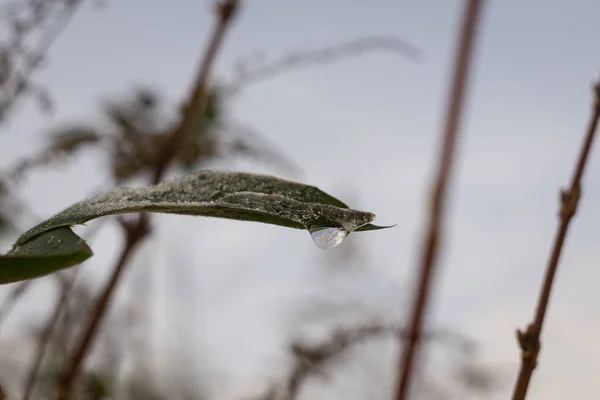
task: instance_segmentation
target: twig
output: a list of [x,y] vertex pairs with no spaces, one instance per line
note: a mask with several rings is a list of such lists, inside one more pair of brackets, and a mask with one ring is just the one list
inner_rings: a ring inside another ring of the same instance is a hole
[[558,268],[558,264],[570,222],[576,212],[581,193],[581,181],[597,128],[600,117],[600,79],[594,86],[594,99],[593,112],[590,119],[586,134],[572,178],[569,190],[560,190],[559,226],[555,236],[552,251],[548,262],[542,287],[540,291],[534,319],[524,331],[517,330],[517,336],[521,352],[521,366],[513,394],[513,400],[525,400],[530,380],[537,364],[537,360],[540,349],[540,338],[555,276]]
[[[149,232],[149,222],[146,214],[141,214],[136,223],[123,223],[126,239],[123,249],[109,280],[97,302],[91,318],[75,348],[72,358],[68,360],[59,378],[54,399],[59,400],[67,400],[70,395],[70,389],[78,374],[84,360],[96,335],[102,320],[107,311],[114,292],[121,277],[136,249]],[[184,111],[181,124],[172,134],[157,164],[152,179],[152,183],[160,182],[169,164],[193,127],[202,109],[205,90],[212,65],[221,46],[226,32],[230,25],[239,7],[237,0],[225,0],[218,4],[218,23],[202,60],[193,92]]]
[[92,317],[74,351],[71,359],[67,361],[65,368],[59,378],[55,398],[58,400],[68,399],[70,395],[69,391],[81,368],[82,363],[86,356],[108,306],[110,298],[123,271],[127,263],[144,236],[144,232],[136,229],[131,231],[127,238],[113,274],[98,301]]
[[[54,310],[45,325],[40,336],[34,358],[27,378],[24,387],[25,394],[22,400],[27,400],[31,397],[41,366],[42,362],[55,330],[57,322],[61,316],[71,294],[76,279],[81,269],[77,268],[71,273],[66,273],[57,275],[61,288],[61,294],[58,298]],[[107,219],[98,220],[86,234],[86,242],[91,241],[104,225]],[[18,297],[14,299],[12,303],[15,303],[25,292],[33,281],[26,281],[20,287],[15,288],[20,290]]]
[[292,400],[296,399],[302,382],[308,377],[312,375],[327,362],[331,360],[352,346],[367,339],[397,332],[400,338],[404,333],[402,330],[398,331],[393,327],[378,325],[367,325],[367,326],[349,330],[339,330],[333,334],[331,338],[325,343],[315,346],[309,346],[298,343],[293,343],[291,347],[291,352],[295,357],[296,361],[291,373],[286,383],[285,394],[282,400]]
[[[296,341],[291,344],[290,350],[295,360],[294,364],[285,384],[279,391],[277,387],[272,388],[260,399],[265,400],[293,400],[297,398],[302,383],[308,378],[318,373],[326,363],[330,362],[350,348],[369,339],[390,336],[397,338],[399,342],[406,340],[407,334],[406,329],[393,325],[373,323],[351,329],[343,328],[337,328],[325,342],[317,344],[307,344]],[[468,353],[473,344],[469,339],[444,329],[428,332],[422,336],[425,341],[445,343],[449,348],[453,347],[461,352]]]
[[3,96],[0,100],[0,125],[5,121],[9,112],[16,106],[27,86],[29,86],[31,77],[36,70],[40,67],[40,62],[50,49],[52,45],[66,28],[73,17],[78,8],[83,2],[83,0],[67,0],[60,14],[54,23],[41,34],[41,38],[35,49],[31,54],[36,58],[37,62],[26,62],[24,70],[19,73],[12,90],[6,90]]
[[368,52],[379,51],[388,51],[414,61],[418,60],[421,51],[411,44],[397,37],[383,36],[370,36],[322,48],[296,52],[253,68],[247,68],[241,63],[238,69],[238,76],[226,88],[228,94],[234,94],[252,84],[267,80],[286,72],[292,71],[306,66],[310,64],[322,64],[334,62],[340,58],[359,55]]
[[152,183],[156,184],[160,182],[164,174],[166,169],[176,153],[186,141],[187,136],[191,133],[198,118],[204,103],[206,89],[212,65],[221,46],[225,34],[229,26],[239,7],[237,0],[225,0],[218,5],[219,22],[200,65],[193,91],[183,111],[183,117],[179,126],[173,133],[171,139],[167,144],[157,163],[156,169],[152,179]]
[[25,393],[22,400],[28,400],[31,398],[43,359],[50,342],[56,326],[66,305],[76,281],[80,268],[76,268],[70,276],[65,276],[65,280],[61,280],[61,293],[52,314],[48,320],[46,325],[42,331],[31,367],[24,384],[24,389]]
[[396,400],[405,400],[408,394],[415,356],[418,351],[428,303],[431,284],[434,275],[439,247],[443,230],[445,198],[448,184],[450,180],[456,144],[459,134],[459,130],[471,64],[471,60],[476,39],[479,19],[483,6],[484,0],[467,0],[465,5],[462,28],[460,33],[450,93],[447,106],[446,122],[442,138],[442,146],[436,179],[432,190],[427,233],[422,244],[422,251],[419,270],[415,285],[416,291],[410,316],[408,341],[403,348],[403,353],[399,365],[399,377]]
[[[48,146],[32,156],[24,158],[15,162],[14,166],[2,174],[5,181],[13,184],[22,181],[25,174],[30,173],[33,169],[47,167],[59,160],[66,158],[67,155],[71,155],[75,152],[67,152],[52,146]],[[85,145],[92,145],[97,143],[85,143]],[[79,148],[84,147],[83,145],[78,145]]]

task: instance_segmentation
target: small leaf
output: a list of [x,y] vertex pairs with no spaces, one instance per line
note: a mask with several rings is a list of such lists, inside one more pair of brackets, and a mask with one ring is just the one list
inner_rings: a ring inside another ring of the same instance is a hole
[[68,227],[62,227],[44,233],[19,246],[15,246],[7,255],[0,255],[0,285],[40,277],[59,270],[80,264],[93,255],[88,245]]
[[[315,187],[270,176],[246,173],[208,170],[192,173],[182,178],[143,188],[121,188],[76,204],[33,228],[20,237],[9,254],[0,259],[0,283],[4,282],[14,276],[23,279],[39,276],[42,270],[30,273],[25,271],[18,275],[11,271],[7,272],[8,278],[3,277],[5,268],[14,268],[14,256],[24,253],[25,248],[28,256],[40,255],[39,263],[43,263],[43,258],[49,254],[46,246],[51,244],[50,236],[59,234],[70,240],[71,245],[70,251],[81,258],[68,258],[69,262],[81,259],[80,263],[92,254],[80,248],[83,242],[68,228],[103,216],[128,213],[151,212],[205,216],[266,223],[299,229],[305,229],[312,233],[325,228],[334,228],[345,232],[344,237],[355,230],[371,230],[384,228],[370,224],[375,218],[375,214],[351,209],[344,203]],[[63,266],[54,261],[46,267],[45,274],[77,263]],[[342,242],[343,238],[322,248],[330,248]]]

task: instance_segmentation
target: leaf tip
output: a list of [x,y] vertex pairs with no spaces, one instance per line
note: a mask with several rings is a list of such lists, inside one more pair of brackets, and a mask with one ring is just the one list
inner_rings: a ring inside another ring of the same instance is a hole
[[391,228],[392,228],[398,225],[396,224],[386,226],[383,226],[371,224],[366,224],[355,230],[356,231],[366,231],[379,230]]

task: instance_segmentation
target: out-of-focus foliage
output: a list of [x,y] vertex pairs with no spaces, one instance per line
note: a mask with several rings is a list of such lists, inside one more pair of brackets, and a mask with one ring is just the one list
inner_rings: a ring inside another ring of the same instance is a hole
[[[73,399],[80,400],[119,399],[124,400],[171,400],[170,396],[161,393],[170,389],[176,390],[179,382],[167,382],[167,388],[158,387],[156,381],[138,379],[139,371],[127,375],[124,381],[121,372],[126,359],[131,358],[135,349],[126,346],[134,328],[132,315],[141,313],[143,305],[130,303],[125,308],[121,308],[112,313],[101,334],[92,363],[87,365],[76,386]],[[86,318],[93,303],[94,292],[88,282],[77,280],[68,299],[59,316],[42,362],[30,400],[47,400],[52,396],[57,376],[64,361],[82,327],[81,321]],[[1,380],[8,398],[22,398],[28,369],[32,366],[28,363],[18,364],[7,354],[0,354],[0,377],[11,376],[11,381]],[[22,346],[32,348],[40,340],[45,328],[36,323],[26,327],[19,340]],[[68,279],[63,276],[56,280],[59,291],[64,290],[65,286],[60,279]],[[199,394],[194,400],[205,399]],[[4,342],[2,347],[6,349],[8,344]],[[153,368],[153,366],[140,366],[144,368]]]
[[[157,92],[147,88],[135,89],[132,98],[118,102],[108,101],[103,108],[110,131],[97,131],[96,136],[108,142],[112,177],[118,183],[141,176],[150,172],[155,168],[170,134],[179,126],[180,112],[175,118],[169,119],[160,96]],[[288,172],[297,170],[294,165],[263,143],[258,144],[246,136],[236,134],[233,122],[229,120],[225,111],[224,96],[220,93],[223,89],[216,84],[208,88],[204,108],[196,124],[196,129],[187,137],[188,141],[182,145],[175,157],[174,165],[186,171],[198,168],[201,163],[207,163],[214,160],[238,156],[256,157]]]

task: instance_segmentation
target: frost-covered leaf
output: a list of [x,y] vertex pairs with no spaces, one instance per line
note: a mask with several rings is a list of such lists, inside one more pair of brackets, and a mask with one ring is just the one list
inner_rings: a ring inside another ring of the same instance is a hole
[[0,285],[40,277],[59,270],[80,264],[93,255],[88,245],[68,227],[62,227],[45,232],[26,242],[21,245],[14,247],[7,255],[0,255]]
[[[246,173],[208,170],[196,172],[179,179],[165,182],[154,186],[139,188],[121,188],[73,205],[23,234],[16,242],[13,252],[32,242],[38,243],[40,235],[44,237],[50,233],[100,217],[110,215],[141,212],[153,212],[205,216],[266,223],[309,231],[317,245],[322,248],[330,248],[340,244],[350,232],[385,228],[370,224],[375,218],[375,214],[351,209],[344,203],[315,187],[270,176]],[[0,277],[5,264],[9,258],[0,258]],[[44,256],[44,247],[40,245],[37,249]],[[50,268],[47,273],[54,272]],[[59,269],[53,264],[54,270]]]
[[349,231],[378,229],[368,224],[375,219],[375,214],[350,209],[346,204],[315,187],[270,176],[246,173],[208,170],[192,173],[182,178],[143,188],[121,188],[76,204],[28,231],[18,239],[17,244],[21,244],[41,233],[62,226],[78,225],[102,216],[138,212],[152,212],[207,216],[230,219],[261,222],[293,228],[309,230],[316,227],[331,227],[342,228]]

